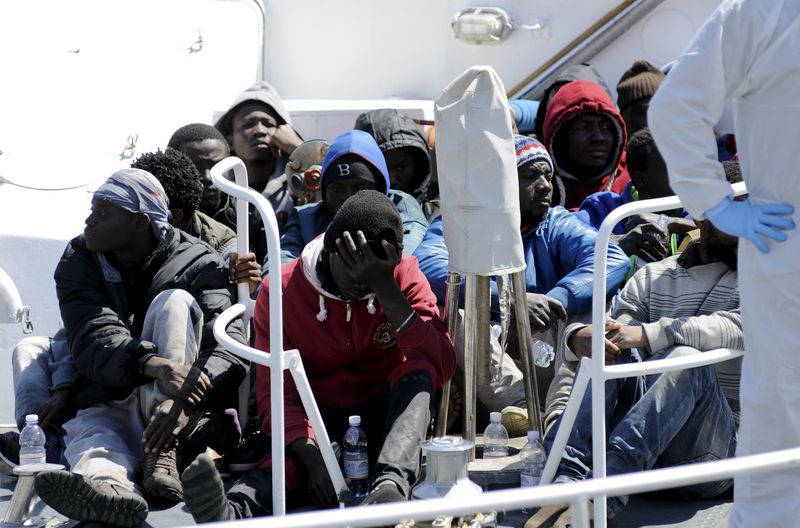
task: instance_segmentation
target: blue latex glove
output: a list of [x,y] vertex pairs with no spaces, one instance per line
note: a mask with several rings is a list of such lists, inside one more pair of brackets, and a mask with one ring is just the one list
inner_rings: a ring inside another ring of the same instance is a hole
[[722,231],[735,236],[748,239],[763,253],[768,253],[769,247],[762,237],[767,237],[780,242],[787,240],[787,236],[782,230],[795,229],[795,223],[783,215],[790,215],[794,213],[794,208],[788,204],[773,204],[755,205],[748,200],[741,202],[726,198],[722,202],[703,215]]

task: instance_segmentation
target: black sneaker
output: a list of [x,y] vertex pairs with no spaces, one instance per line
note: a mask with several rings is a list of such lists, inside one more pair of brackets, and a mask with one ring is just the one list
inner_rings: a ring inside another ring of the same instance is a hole
[[259,461],[260,461],[271,452],[270,438],[265,435],[262,431],[258,430],[253,432],[245,438],[243,442],[234,450],[230,453],[224,456],[224,461],[229,470],[233,472],[247,472],[253,469]]
[[148,514],[147,502],[139,495],[120,486],[103,481],[87,478],[82,475],[61,470],[41,473],[35,477],[35,489],[39,497],[48,505],[63,515],[74,520],[86,522],[98,522],[126,528],[135,528],[145,521]]
[[199,454],[204,452],[208,446],[221,455],[233,452],[240,445],[242,438],[242,433],[236,409],[226,409],[223,414],[208,412],[203,413],[189,432],[183,439],[181,444],[184,451],[182,454],[187,464],[192,462]]

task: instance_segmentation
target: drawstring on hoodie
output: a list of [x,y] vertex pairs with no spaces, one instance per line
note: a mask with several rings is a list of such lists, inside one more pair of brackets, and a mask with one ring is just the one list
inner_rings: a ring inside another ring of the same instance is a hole
[[316,316],[317,320],[321,323],[327,319],[327,312],[323,295],[319,294],[319,304],[320,310]]
[[[328,318],[328,311],[325,307],[325,298],[320,293],[319,298],[319,311],[317,314],[317,321],[321,322]],[[371,315],[375,315],[375,293],[370,293],[367,297],[367,311]],[[349,313],[350,303],[347,303],[348,311],[348,316],[347,320],[350,321]]]
[[[320,322],[324,322],[327,318],[327,311],[323,294],[319,294],[319,307],[320,309],[315,318]],[[373,293],[368,294],[367,310],[370,315],[374,315],[376,312],[375,303],[374,305],[375,294]],[[348,302],[348,322],[349,320],[349,304]]]

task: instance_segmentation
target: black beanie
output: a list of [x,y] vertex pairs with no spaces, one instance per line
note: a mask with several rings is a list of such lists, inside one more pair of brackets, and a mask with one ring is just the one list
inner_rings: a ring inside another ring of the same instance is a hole
[[381,259],[386,255],[380,241],[385,240],[397,249],[398,254],[402,252],[403,244],[403,227],[401,218],[393,202],[385,195],[377,191],[369,190],[361,190],[346,200],[336,214],[326,230],[324,238],[324,248],[331,253],[337,252],[336,239],[342,237],[345,231],[349,231],[356,242],[356,231],[362,231],[372,251]]

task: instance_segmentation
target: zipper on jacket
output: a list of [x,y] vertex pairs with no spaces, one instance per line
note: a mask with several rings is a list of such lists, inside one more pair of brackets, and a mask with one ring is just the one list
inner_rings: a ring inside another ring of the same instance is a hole
[[352,311],[351,304],[350,302],[346,302],[346,322],[350,322],[351,318]]

